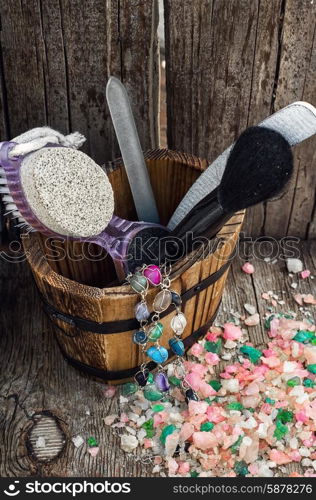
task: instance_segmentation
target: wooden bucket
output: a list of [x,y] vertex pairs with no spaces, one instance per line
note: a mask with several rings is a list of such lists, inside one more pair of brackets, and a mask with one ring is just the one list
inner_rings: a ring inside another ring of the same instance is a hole
[[[115,271],[112,261],[98,247],[94,247],[96,257],[91,260],[91,244],[88,259],[87,244],[47,239],[36,232],[23,238],[24,248],[43,302],[44,309],[53,323],[57,340],[63,354],[70,364],[96,377],[112,383],[120,383],[132,378],[138,370],[139,365],[149,360],[133,342],[132,335],[138,325],[134,315],[134,308],[140,297],[128,285],[115,286]],[[234,252],[244,215],[242,211],[230,219],[217,236],[215,253],[201,247],[176,264],[171,275],[172,289],[181,294],[183,302],[182,309],[188,321],[183,337],[187,349],[199,338],[206,333],[215,317],[221,298],[230,262]],[[188,189],[207,166],[207,162],[191,155],[165,150],[156,150],[146,153],[146,160],[159,209],[162,225],[166,223]],[[137,220],[128,181],[120,159],[105,166],[115,193],[116,214],[126,219]],[[175,312],[172,305],[160,318],[165,328],[160,344],[168,348],[168,341],[172,336],[170,322]],[[148,304],[152,303],[156,290],[151,288],[148,295]],[[156,366],[150,363],[150,370]]]

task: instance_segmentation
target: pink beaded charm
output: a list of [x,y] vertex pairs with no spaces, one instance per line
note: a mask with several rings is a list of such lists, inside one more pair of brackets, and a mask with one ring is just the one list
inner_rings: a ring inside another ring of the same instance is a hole
[[152,285],[157,286],[161,283],[162,278],[160,269],[158,266],[154,265],[149,265],[144,269],[143,274]]

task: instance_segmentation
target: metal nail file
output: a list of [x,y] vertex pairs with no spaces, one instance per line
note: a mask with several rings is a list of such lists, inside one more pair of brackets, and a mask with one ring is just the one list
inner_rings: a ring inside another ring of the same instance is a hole
[[[285,107],[263,120],[259,125],[276,131],[283,135],[292,147],[316,134],[316,108],[310,104],[302,101],[297,101]],[[173,230],[190,211],[194,206],[219,185],[231,150],[234,144],[233,144],[223,152],[198,178],[188,191],[178,206],[171,218],[167,226],[169,230]]]
[[148,172],[141,147],[127,92],[123,84],[118,78],[111,76],[108,81],[106,88],[106,97],[121,153],[126,170],[137,214],[140,221],[159,223],[159,216]]

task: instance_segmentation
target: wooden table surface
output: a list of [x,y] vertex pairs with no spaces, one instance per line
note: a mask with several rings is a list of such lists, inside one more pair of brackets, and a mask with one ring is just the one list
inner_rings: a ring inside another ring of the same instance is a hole
[[[120,449],[118,437],[111,428],[105,426],[102,419],[108,414],[118,412],[118,398],[106,399],[103,393],[105,386],[70,367],[60,354],[51,328],[41,310],[41,306],[28,268],[26,263],[10,263],[1,257],[0,263],[1,327],[0,350],[0,477],[37,475],[42,476],[111,476],[151,476],[152,465],[143,461],[139,454],[136,458],[127,455]],[[272,251],[278,251],[279,245],[269,243],[241,244],[239,257],[235,258],[230,272],[217,321],[226,321],[233,311],[243,312],[244,303],[254,304],[263,317],[267,304],[261,297],[262,292],[271,290],[286,302],[278,306],[279,311],[299,311],[299,307],[292,298],[294,291],[290,284],[299,279],[290,278],[285,269],[284,260],[272,258],[272,263],[262,260]],[[305,265],[316,277],[316,242],[299,244],[300,256]],[[78,448],[73,445],[71,438],[79,434],[85,439],[90,436],[96,437],[100,444],[100,453],[94,458],[89,455],[85,444]],[[249,328],[250,337],[257,346],[262,347],[268,339],[261,320],[261,325]],[[255,275],[249,276],[240,271],[241,263],[249,253],[254,255]],[[300,280],[297,290],[302,293],[316,293],[316,279]],[[39,436],[46,437],[46,447],[40,448]],[[290,465],[288,470],[299,470],[298,466]],[[312,313],[313,306],[309,306]]]

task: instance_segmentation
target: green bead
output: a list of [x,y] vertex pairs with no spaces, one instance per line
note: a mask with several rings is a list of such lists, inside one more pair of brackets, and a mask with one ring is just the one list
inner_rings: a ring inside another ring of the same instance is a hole
[[303,384],[305,387],[309,387],[313,388],[314,387],[316,382],[309,378],[306,378],[303,383]]
[[245,461],[238,461],[240,462],[236,462],[234,468],[235,473],[240,476],[246,476],[249,472],[247,465]]
[[147,384],[152,384],[154,381],[154,375],[151,373],[149,373],[147,382],[149,383]]
[[155,412],[159,412],[163,411],[165,407],[163,407],[165,406],[161,404],[157,404],[153,406],[152,409]]
[[141,293],[147,290],[148,286],[148,283],[146,277],[139,273],[135,273],[130,279],[129,282],[131,287],[135,292],[140,293]]
[[271,405],[274,405],[275,404],[275,400],[272,399],[268,397],[265,399],[265,402]]
[[87,439],[87,443],[89,447],[96,447],[98,446],[98,442],[95,437],[90,437]]
[[154,422],[152,418],[142,424],[141,426],[146,432],[146,436],[147,438],[151,438],[155,435]]
[[145,386],[144,391],[144,396],[147,400],[152,401],[158,401],[162,399],[163,397],[163,393],[157,389],[155,385],[154,384],[150,384],[150,385]]
[[244,408],[242,404],[238,402],[232,402],[228,404],[226,408],[229,410],[235,410],[240,411]]
[[251,346],[245,345],[240,348],[240,352],[245,355],[249,357],[250,361],[255,364],[259,361],[262,355],[262,352],[259,350]]
[[219,381],[215,380],[212,380],[208,382],[209,386],[210,384],[212,388],[217,392],[221,389],[222,385]]
[[232,453],[236,454],[237,453],[244,436],[242,435],[240,435],[236,441],[230,448]]
[[310,373],[315,374],[316,374],[316,364],[310,364],[306,366],[306,368]]
[[166,426],[162,429],[162,431],[160,437],[160,442],[161,440],[162,444],[165,444],[167,436],[171,434],[176,430],[176,426],[175,426],[171,424]]
[[197,471],[191,471],[190,474],[191,477],[198,477],[199,475]]
[[158,322],[158,323],[154,325],[149,329],[148,334],[148,339],[152,341],[155,341],[159,339],[162,335],[163,331],[163,327],[162,323]]
[[298,342],[304,343],[308,342],[315,337],[315,336],[314,332],[302,330],[299,330],[293,338],[293,340],[297,341]]
[[292,378],[287,381],[287,386],[291,387],[295,387],[296,386],[301,385],[301,379],[297,376]]
[[168,379],[171,384],[176,386],[180,386],[181,384],[181,380],[175,376],[173,375],[168,378],[170,379]]
[[284,424],[290,422],[292,422],[293,418],[293,412],[289,410],[286,410],[280,409],[276,418],[282,423]]
[[206,341],[204,346],[206,350],[206,351],[218,354],[221,352],[222,346],[222,341],[223,340],[219,339],[215,342],[210,341]]
[[278,439],[276,440],[281,440],[289,431],[288,427],[285,425],[279,420],[277,420],[276,423],[276,427],[273,435]]
[[121,388],[121,392],[123,396],[127,396],[135,393],[139,389],[138,385],[132,382],[128,382],[128,383],[123,384]]
[[206,423],[202,423],[200,427],[200,431],[210,431],[214,428],[215,424],[211,422],[204,422]]

